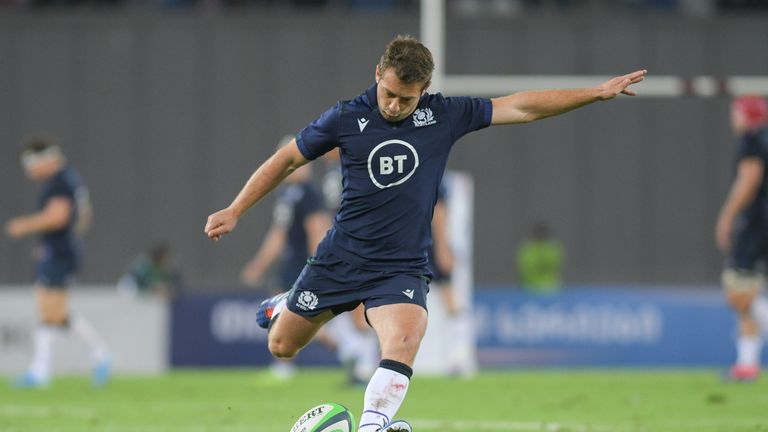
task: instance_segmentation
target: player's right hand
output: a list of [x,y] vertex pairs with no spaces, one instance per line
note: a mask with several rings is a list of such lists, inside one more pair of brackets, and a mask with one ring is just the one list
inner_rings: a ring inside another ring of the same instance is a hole
[[238,218],[230,208],[226,208],[210,215],[205,226],[204,231],[209,238],[214,241],[218,241],[221,237],[223,235],[233,231],[237,224]]
[[723,252],[726,253],[730,250],[731,244],[731,236],[733,223],[733,219],[725,215],[721,215],[718,219],[716,226],[715,233],[715,237],[718,248]]

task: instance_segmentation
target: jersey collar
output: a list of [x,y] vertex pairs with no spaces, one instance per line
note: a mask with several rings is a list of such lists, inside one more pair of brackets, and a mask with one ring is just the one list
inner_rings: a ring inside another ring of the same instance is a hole
[[[406,118],[398,122],[394,123],[388,121],[382,117],[380,112],[379,112],[377,100],[377,83],[373,82],[375,83],[365,91],[364,95],[371,110],[375,112],[381,120],[387,123],[394,125],[400,125],[404,123],[409,117]],[[421,97],[417,105],[417,109],[422,108],[428,105],[429,93],[425,92]]]
[[374,110],[377,110],[378,105],[377,102],[377,83],[373,82],[375,83],[365,91],[365,97],[366,95],[368,105]]

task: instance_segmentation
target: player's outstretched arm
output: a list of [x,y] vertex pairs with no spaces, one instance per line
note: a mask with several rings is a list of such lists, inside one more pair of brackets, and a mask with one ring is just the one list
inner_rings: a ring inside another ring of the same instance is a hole
[[300,152],[294,139],[289,144],[282,147],[256,170],[229,206],[209,216],[204,231],[209,238],[215,241],[219,240],[221,236],[234,230],[238,220],[247,210],[283,181],[294,170],[309,162]]
[[559,89],[535,91],[525,91],[502,97],[492,99],[493,109],[491,125],[498,125],[520,123],[525,123],[561,114],[597,101],[613,99],[620,94],[635,96],[636,94],[627,87],[643,80],[647,74],[647,70],[639,70],[628,74],[616,77],[592,88],[574,89]]

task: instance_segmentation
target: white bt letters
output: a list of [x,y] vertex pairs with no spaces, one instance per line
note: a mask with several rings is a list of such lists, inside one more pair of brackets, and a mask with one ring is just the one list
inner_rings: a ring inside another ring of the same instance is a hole
[[393,157],[384,156],[379,158],[380,162],[380,174],[385,175],[392,174],[394,171],[394,166],[397,165],[397,173],[399,174],[403,173],[404,169],[404,162],[408,159],[408,155],[396,155]]

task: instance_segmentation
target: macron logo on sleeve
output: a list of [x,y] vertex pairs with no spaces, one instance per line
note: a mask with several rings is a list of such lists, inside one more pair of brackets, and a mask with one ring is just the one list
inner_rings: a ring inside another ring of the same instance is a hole
[[369,122],[370,121],[364,118],[358,118],[357,120],[361,134],[365,128]]
[[410,289],[402,291],[402,293],[412,300],[413,300],[414,292],[414,290],[413,289]]

